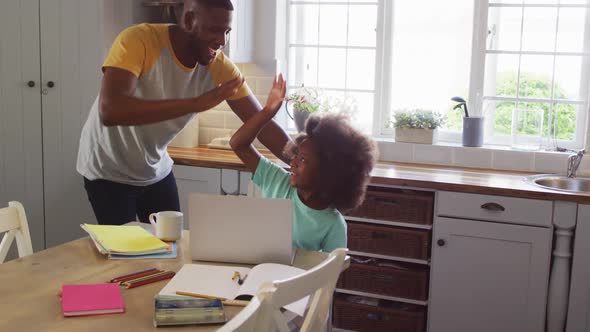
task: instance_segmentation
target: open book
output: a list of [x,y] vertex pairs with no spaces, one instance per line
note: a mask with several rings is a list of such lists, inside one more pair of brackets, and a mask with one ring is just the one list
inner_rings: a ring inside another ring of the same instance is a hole
[[[248,300],[256,294],[261,284],[268,281],[280,280],[295,276],[304,272],[305,270],[283,264],[263,263],[252,268],[198,264],[185,264],[160,292],[159,295],[175,295],[177,291],[193,293],[235,300]],[[285,306],[286,309],[298,315],[303,316],[308,302],[308,296],[302,299]],[[235,272],[239,272],[244,280],[241,286],[238,284],[238,280],[231,280]]]

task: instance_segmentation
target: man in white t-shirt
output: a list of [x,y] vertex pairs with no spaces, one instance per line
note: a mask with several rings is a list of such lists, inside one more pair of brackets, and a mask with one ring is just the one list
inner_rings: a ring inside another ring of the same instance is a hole
[[[154,24],[140,24],[124,30],[114,41],[103,67],[102,87],[82,131],[76,169],[84,178],[84,185],[98,222],[102,224],[122,224],[136,219],[136,214],[144,223],[152,212],[180,209],[176,184],[172,170],[173,162],[167,151],[167,146],[172,140],[198,112],[206,111],[226,100],[233,111],[244,121],[261,109],[237,68],[220,50],[226,44],[231,25],[233,7],[230,0],[186,0],[180,25]],[[259,138],[275,155],[281,156],[281,149],[289,138],[274,121],[262,131]]]

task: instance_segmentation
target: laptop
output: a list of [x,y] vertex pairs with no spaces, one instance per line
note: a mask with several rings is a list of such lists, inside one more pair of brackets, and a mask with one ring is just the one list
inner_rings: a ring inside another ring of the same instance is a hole
[[292,244],[293,220],[293,205],[291,200],[283,199],[267,199],[242,196],[228,196],[191,193],[188,199],[190,242],[190,250],[192,260],[250,264],[271,263],[277,263],[291,265],[294,255]]

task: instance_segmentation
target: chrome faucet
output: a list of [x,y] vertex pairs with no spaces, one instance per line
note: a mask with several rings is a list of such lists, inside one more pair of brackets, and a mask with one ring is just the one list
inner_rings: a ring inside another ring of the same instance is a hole
[[576,176],[576,172],[580,164],[582,159],[585,152],[585,150],[583,149],[578,151],[574,151],[568,158],[567,165],[567,176],[568,178],[572,178]]

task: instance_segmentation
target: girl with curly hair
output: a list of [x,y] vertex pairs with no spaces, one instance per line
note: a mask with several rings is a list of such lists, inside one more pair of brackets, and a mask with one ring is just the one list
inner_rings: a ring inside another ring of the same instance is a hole
[[293,233],[293,246],[310,250],[329,252],[337,248],[345,248],[347,244],[346,235],[346,223],[341,213],[356,207],[363,201],[370,173],[375,163],[375,144],[367,137],[352,127],[343,116],[329,115],[320,117],[312,116],[307,121],[305,131],[292,142],[288,142],[285,147],[285,154],[290,160],[290,173],[262,156],[252,144],[258,133],[269,123],[280,108],[285,97],[286,85],[281,74],[274,81],[265,106],[262,110],[253,116],[240,127],[230,140],[231,147],[248,169],[254,173],[253,181],[261,190],[263,197],[289,199],[293,201],[294,214]]

